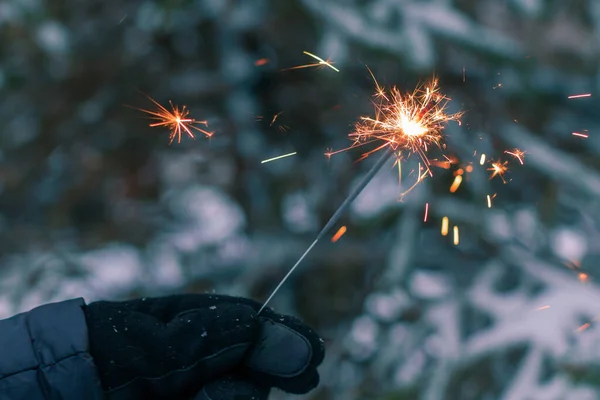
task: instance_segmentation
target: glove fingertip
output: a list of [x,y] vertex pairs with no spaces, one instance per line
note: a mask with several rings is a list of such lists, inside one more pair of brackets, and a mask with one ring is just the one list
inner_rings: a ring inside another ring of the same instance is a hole
[[309,392],[317,386],[319,382],[317,367],[323,361],[325,351],[323,342],[313,330],[294,317],[268,313],[259,317],[261,330],[259,340],[249,352],[245,360],[247,374],[254,379],[268,385],[276,387],[289,393],[302,394]]

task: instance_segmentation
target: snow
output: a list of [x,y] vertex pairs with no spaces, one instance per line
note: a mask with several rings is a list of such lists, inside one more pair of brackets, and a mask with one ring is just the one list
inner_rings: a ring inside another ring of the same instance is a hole
[[168,240],[181,251],[192,251],[202,246],[219,243],[230,237],[245,226],[245,217],[240,207],[222,192],[214,189],[200,186],[194,186],[187,189],[180,195],[170,198],[169,207],[173,213],[182,220],[181,225],[177,226],[174,232],[168,235]]
[[[367,186],[358,196],[352,204],[350,208],[353,216],[361,220],[369,219],[377,216],[389,209],[398,205],[401,189],[398,183],[398,179],[397,170],[390,171],[391,162],[383,167],[375,176]],[[361,179],[360,175],[354,181],[351,187],[355,187]]]
[[163,14],[157,4],[152,2],[144,2],[138,9],[135,18],[135,23],[138,29],[151,32],[156,30],[164,23],[163,18]]
[[353,322],[351,329],[349,338],[350,342],[349,346],[349,350],[353,357],[357,359],[365,359],[371,356],[377,348],[377,343],[376,343],[378,332],[378,326],[372,318],[366,315],[360,317]]
[[403,292],[399,290],[396,290],[389,294],[377,293],[370,294],[365,301],[366,310],[372,315],[383,321],[392,321],[398,318],[401,311],[408,306],[409,302],[408,296]]
[[99,296],[110,296],[111,292],[125,289],[134,286],[143,274],[143,269],[139,251],[132,246],[121,244],[112,244],[103,249],[88,252],[79,257],[78,261],[83,269],[88,275],[87,282]]
[[69,47],[69,35],[65,27],[61,24],[55,21],[47,21],[38,28],[36,36],[40,47],[44,49],[46,52],[54,54],[62,54],[66,53]]
[[512,3],[525,13],[528,16],[534,17],[539,15],[543,10],[543,0],[512,0]]
[[574,261],[582,260],[584,256],[587,252],[588,246],[586,237],[582,233],[571,229],[564,228],[560,229],[556,229],[553,233],[551,239],[552,243],[552,248],[555,254],[563,260]]
[[417,270],[412,275],[410,283],[410,291],[416,296],[423,299],[432,300],[440,299],[446,296],[450,293],[450,285],[442,274],[429,271]]
[[311,209],[306,194],[302,192],[294,192],[285,195],[282,201],[282,215],[287,228],[292,232],[302,233],[315,230],[318,226],[318,222],[314,210]]

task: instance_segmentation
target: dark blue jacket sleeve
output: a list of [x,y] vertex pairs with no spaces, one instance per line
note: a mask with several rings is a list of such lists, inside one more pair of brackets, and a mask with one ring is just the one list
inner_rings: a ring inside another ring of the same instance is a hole
[[92,358],[88,351],[89,347],[87,325],[82,307],[84,303],[83,299],[76,299],[63,302],[45,305],[4,320],[0,320],[0,399],[5,400],[99,400],[104,398],[98,375]]

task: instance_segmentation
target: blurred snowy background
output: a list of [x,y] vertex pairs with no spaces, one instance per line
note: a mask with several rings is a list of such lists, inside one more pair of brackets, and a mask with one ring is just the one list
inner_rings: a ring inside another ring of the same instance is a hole
[[[298,314],[325,337],[328,350],[320,387],[304,399],[429,399],[583,400],[600,398],[600,288],[593,282],[600,258],[600,105],[594,95],[600,90],[600,2],[596,0],[175,0],[122,2],[113,0],[0,0],[0,317],[5,317],[46,302],[82,296],[89,301],[207,290],[264,300],[373,160],[355,163],[360,151],[324,158],[325,149],[346,147],[351,125],[359,115],[371,114],[372,84],[365,63],[381,82],[407,89],[436,73],[453,106],[466,111],[462,126],[448,126],[448,153],[461,162],[448,170],[441,169],[398,203],[397,173],[384,167],[342,222],[349,230],[338,242],[323,241],[271,303],[278,311]],[[166,131],[148,127],[144,114],[124,106],[152,107],[137,88],[163,103],[187,104],[194,118],[207,119],[216,136],[169,145]],[[285,68],[312,62],[303,49],[333,60],[341,71],[307,69],[281,72]],[[505,184],[478,163],[481,154],[511,162]],[[443,216],[460,229],[460,244],[439,233]],[[473,166],[456,193],[449,192],[456,168]],[[523,167],[503,151],[516,147],[527,152]],[[295,151],[298,155],[263,165],[260,160]],[[577,93],[593,93],[589,98],[567,99]],[[429,218],[424,222],[424,203],[429,203]],[[488,209],[486,195],[496,195]],[[571,132],[587,132],[587,140]],[[274,399],[292,398],[276,392]],[[282,111],[274,125],[271,117]]]

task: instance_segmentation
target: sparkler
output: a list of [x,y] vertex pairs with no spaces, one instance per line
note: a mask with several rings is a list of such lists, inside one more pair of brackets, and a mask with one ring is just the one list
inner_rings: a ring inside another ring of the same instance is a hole
[[158,121],[149,125],[151,127],[157,127],[161,126],[166,127],[170,130],[169,141],[170,146],[176,137],[178,143],[181,142],[182,133],[186,133],[190,138],[195,139],[192,129],[202,133],[207,137],[211,137],[214,133],[200,128],[196,125],[208,126],[208,122],[188,118],[189,111],[184,104],[180,109],[170,101],[171,111],[170,111],[148,95],[145,95],[156,105],[156,110],[152,111],[134,107],[131,107],[151,115],[151,119]]
[[[325,153],[328,156],[370,143],[382,143],[373,150],[363,153],[361,160],[378,151],[383,150],[379,159],[342,203],[308,248],[282,279],[259,310],[259,314],[314,247],[327,233],[340,218],[353,201],[392,155],[396,155],[396,163],[400,160],[403,152],[407,152],[407,156],[414,153],[418,154],[425,166],[426,173],[431,174],[427,152],[431,145],[441,147],[444,124],[453,120],[458,122],[462,113],[448,114],[446,108],[450,99],[439,92],[438,82],[435,78],[409,94],[404,94],[396,87],[386,90],[378,84],[371,72],[376,88],[375,97],[379,101],[374,101],[375,117],[361,117],[355,125],[355,130],[348,136],[354,143],[349,147],[338,151]],[[419,172],[416,185],[427,175]]]
[[273,297],[310,252],[314,247],[327,233],[335,224],[340,218],[352,202],[366,186],[393,153],[392,151],[383,152],[383,153],[379,160],[376,163],[367,173],[354,189],[347,197],[319,233],[316,238],[282,279],[273,291],[259,310],[259,314],[270,301]]

